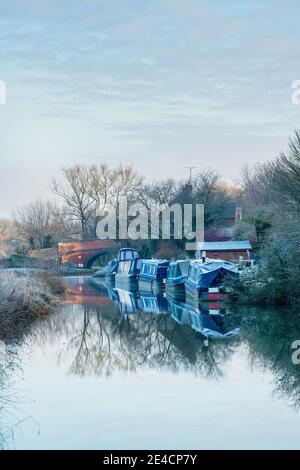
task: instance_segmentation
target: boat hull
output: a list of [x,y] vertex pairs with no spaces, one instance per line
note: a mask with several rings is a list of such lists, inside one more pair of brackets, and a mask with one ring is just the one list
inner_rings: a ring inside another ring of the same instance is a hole
[[167,282],[166,285],[166,291],[167,295],[171,297],[175,300],[184,300],[185,296],[185,286],[184,282],[176,284],[172,284]]
[[164,284],[163,285],[163,280],[153,279],[149,279],[139,278],[138,283],[138,285],[139,291],[147,293],[151,293],[155,295],[158,295],[163,292]]
[[193,302],[201,302],[220,301],[225,300],[228,295],[230,291],[229,289],[225,289],[221,287],[219,288],[213,288],[203,289],[193,286],[186,282],[185,287],[185,294],[187,299]]

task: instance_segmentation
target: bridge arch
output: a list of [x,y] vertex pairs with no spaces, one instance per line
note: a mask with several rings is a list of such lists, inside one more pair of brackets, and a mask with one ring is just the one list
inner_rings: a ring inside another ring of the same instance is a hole
[[97,240],[78,241],[58,244],[58,253],[61,265],[64,266],[75,266],[78,268],[89,268],[92,266],[96,259],[104,255],[116,253],[120,249],[120,245],[116,241],[110,240],[105,240],[95,239]]
[[115,253],[119,250],[118,246],[117,248],[110,249],[106,249],[100,250],[97,252],[93,254],[88,258],[86,259],[84,268],[88,269],[92,268],[93,265],[95,261],[103,256],[111,254],[109,255],[111,255]]

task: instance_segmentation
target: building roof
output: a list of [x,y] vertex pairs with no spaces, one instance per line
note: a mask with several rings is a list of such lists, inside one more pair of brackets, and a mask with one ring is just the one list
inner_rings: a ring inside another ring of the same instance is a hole
[[196,203],[195,198],[193,192],[193,188],[191,183],[186,183],[185,185],[179,193],[170,201],[169,206],[176,204],[184,205],[185,204],[192,204],[194,205]]
[[198,248],[199,250],[212,251],[227,251],[252,250],[251,243],[247,240],[244,240],[240,241],[231,241],[209,242],[205,242],[199,243]]

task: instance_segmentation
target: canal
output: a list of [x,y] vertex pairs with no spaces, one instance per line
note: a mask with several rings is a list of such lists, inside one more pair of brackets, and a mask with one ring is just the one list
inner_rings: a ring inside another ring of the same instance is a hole
[[138,296],[106,288],[104,284],[87,277],[71,277],[65,279],[67,290],[65,302],[58,312],[46,320],[38,323],[21,345],[6,348],[7,364],[2,378],[0,434],[2,448],[30,449],[276,449],[299,448],[300,366],[293,365],[291,343],[300,338],[300,328],[295,326],[297,318],[292,312],[245,309],[226,313],[216,304],[209,305],[206,311],[197,312],[203,321],[198,328],[190,319],[194,312],[185,306],[167,301],[164,297]]

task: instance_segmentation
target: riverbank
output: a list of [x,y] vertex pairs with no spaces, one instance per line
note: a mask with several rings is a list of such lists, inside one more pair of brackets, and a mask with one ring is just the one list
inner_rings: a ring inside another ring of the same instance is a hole
[[43,319],[53,313],[60,304],[64,291],[64,286],[61,280],[54,275],[54,273],[34,270],[0,270],[0,339],[3,341],[12,341],[16,340],[22,336],[33,322],[38,319]]

